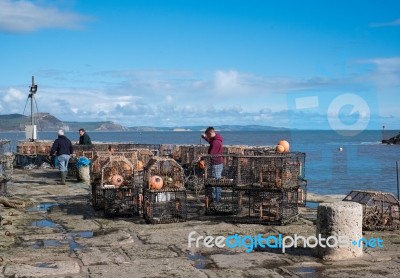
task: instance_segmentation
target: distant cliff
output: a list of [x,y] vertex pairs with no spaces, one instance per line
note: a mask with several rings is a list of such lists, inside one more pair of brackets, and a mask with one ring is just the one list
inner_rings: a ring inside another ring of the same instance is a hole
[[[207,126],[186,126],[164,127],[143,126],[127,127],[117,124],[111,121],[87,122],[74,122],[62,121],[48,113],[36,113],[34,116],[38,131],[55,131],[59,129],[63,129],[67,131],[76,131],[82,128],[88,131],[135,131],[139,132],[158,131],[175,131],[179,132],[192,131],[204,131]],[[25,125],[29,125],[31,122],[31,117],[19,114],[10,114],[8,115],[0,115],[0,131],[25,131]],[[259,131],[288,130],[287,128],[255,125],[222,125],[213,127],[219,131]]]
[[[72,131],[82,128],[89,131],[124,131],[128,130],[127,128],[109,121],[93,122],[65,122],[60,120],[52,115],[48,113],[36,113],[34,116],[34,120],[38,130],[41,131],[55,131],[59,129],[63,129],[67,131],[71,130]],[[19,114],[11,114],[7,115],[0,115],[0,131],[25,131],[25,125],[29,125],[31,122],[31,117]]]

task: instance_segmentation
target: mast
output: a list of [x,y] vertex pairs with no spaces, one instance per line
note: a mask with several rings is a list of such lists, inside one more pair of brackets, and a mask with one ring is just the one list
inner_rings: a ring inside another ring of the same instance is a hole
[[29,98],[31,98],[31,123],[30,130],[29,130],[31,134],[29,136],[32,142],[33,141],[36,139],[36,129],[34,117],[34,97],[37,91],[37,86],[34,81],[34,76],[32,76],[32,84],[30,87],[30,93],[28,97]]

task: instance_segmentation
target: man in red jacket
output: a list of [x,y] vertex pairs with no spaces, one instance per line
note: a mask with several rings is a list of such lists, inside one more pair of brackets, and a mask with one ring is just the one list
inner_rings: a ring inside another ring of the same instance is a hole
[[[223,169],[223,157],[221,156],[223,152],[223,137],[219,134],[216,133],[214,127],[209,127],[205,130],[205,134],[202,135],[202,138],[207,141],[210,145],[208,149],[208,154],[211,155],[211,160],[210,158],[212,169],[212,177],[216,179],[220,179]],[[213,199],[218,202],[221,198],[221,188],[216,186],[213,190]]]

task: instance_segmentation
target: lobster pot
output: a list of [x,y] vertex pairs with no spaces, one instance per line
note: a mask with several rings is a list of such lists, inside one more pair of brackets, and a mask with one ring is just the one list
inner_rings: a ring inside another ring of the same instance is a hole
[[17,144],[17,154],[24,155],[44,155],[48,156],[50,153],[51,148],[53,143],[53,141],[49,140],[39,140],[33,141],[20,140]]
[[244,150],[245,146],[234,145],[230,145],[228,146],[224,146],[223,149],[223,154],[233,154],[242,155],[244,154]]
[[49,158],[51,148],[53,141],[47,140],[39,140],[32,142],[33,141],[20,140],[17,144],[16,166],[19,168],[25,167],[29,167],[33,168],[35,167],[39,167],[45,162],[49,164],[53,164],[52,163]]
[[183,189],[175,189],[155,190],[151,190],[145,189],[143,193],[143,216],[148,223],[156,224],[169,223],[179,222],[183,222],[187,220],[187,198],[186,191],[183,187]]
[[208,215],[230,215],[240,213],[242,205],[241,202],[241,196],[242,192],[236,191],[231,187],[226,187],[212,186],[208,185],[205,189],[205,213]]
[[36,147],[36,152],[39,156],[40,155],[48,156],[50,153],[53,142],[54,141],[45,140],[35,141]]
[[185,146],[181,146],[181,156],[180,160],[179,160],[182,165],[190,165],[193,159],[194,155],[194,146],[192,145],[183,145]]
[[12,152],[8,152],[8,148],[3,145],[9,144],[4,140],[0,140],[0,191],[0,195],[6,195],[7,193],[7,188],[9,183],[12,179],[13,169],[13,164],[14,156]]
[[4,154],[0,154],[0,180],[9,180],[12,178],[13,170],[13,163],[14,155],[11,153],[2,153]]
[[106,151],[96,151],[92,160],[91,167],[91,172],[94,178],[99,179],[101,179],[101,170],[103,166],[104,165],[109,161],[109,157],[111,156],[110,152]]
[[158,156],[160,151],[161,145],[159,144],[133,144],[135,150],[136,149],[146,149],[150,151],[154,156]]
[[172,153],[173,151],[174,145],[170,144],[162,144],[160,145],[159,154],[161,156],[165,156],[172,157]]
[[0,181],[7,181],[12,179],[13,169],[13,164],[14,156],[10,149],[10,141],[8,140],[0,140]]
[[131,143],[116,143],[118,144],[113,144],[112,146],[115,151],[120,152],[128,152],[135,149],[135,144]]
[[[289,153],[285,154],[274,153],[260,156],[225,155],[217,156],[209,156],[205,157],[206,166],[205,181],[206,185],[208,184],[226,186],[250,186],[268,188],[286,189],[297,188],[301,185],[304,180],[304,161],[305,157],[304,153]],[[222,178],[215,180],[213,165],[219,162],[222,158],[223,164]]]
[[[111,191],[119,188],[117,188],[113,185],[101,185],[101,175],[100,173],[100,178],[95,180],[94,182],[91,182],[91,201],[92,207],[96,210],[103,210],[105,209],[105,205],[104,190],[112,190],[109,192],[113,192]],[[133,187],[135,191],[134,192],[138,194],[138,197],[140,193],[141,195],[143,176],[144,175],[140,174],[136,176],[133,176]],[[127,187],[122,187],[121,190],[127,190],[128,187]],[[136,209],[139,211],[141,207],[141,206],[138,201],[138,205],[140,207]],[[109,199],[108,201],[109,205],[111,202]],[[112,195],[111,194],[111,193],[107,195],[108,196]],[[128,188],[132,188],[132,186],[131,186]]]
[[[203,157],[205,163],[204,170],[204,183],[205,187],[210,186],[215,186],[228,187],[237,186],[240,182],[239,156],[237,155],[221,155],[215,156],[207,155]],[[221,178],[216,178],[216,172],[214,166],[215,164],[219,164],[222,160],[223,168]]]
[[302,179],[300,182],[300,186],[297,189],[295,188],[292,189],[293,191],[297,191],[298,198],[297,202],[298,206],[304,207],[305,205],[306,207],[307,199],[307,180]]
[[103,188],[99,185],[101,184],[91,183],[91,193],[90,198],[91,196],[91,201],[92,207],[96,210],[103,210],[105,205],[103,197]]
[[139,208],[141,205],[141,195],[138,188],[130,187],[106,188],[102,188],[104,209],[104,215],[107,217],[126,216],[130,216],[139,215]]
[[132,165],[134,173],[137,173],[143,170],[144,165],[146,165],[153,156],[153,153],[148,149],[136,149],[134,150],[119,152],[114,151],[110,152],[109,151],[105,152],[96,152],[93,159],[91,171],[97,173],[101,171],[101,167],[107,162],[110,156],[116,156],[125,157]]
[[378,191],[360,190],[352,190],[342,201],[350,201],[360,203],[363,207],[363,229],[368,230],[400,229],[400,204],[396,197],[391,193]]
[[77,157],[86,157],[91,160],[94,158],[95,150],[95,145],[75,145],[73,146],[74,152]]
[[102,171],[104,166],[108,165],[108,168],[113,167],[115,172],[120,172],[125,174],[129,173],[133,173],[134,168],[131,162],[126,158],[125,159],[124,153],[115,153],[113,154],[109,152],[95,152],[94,157],[91,163],[90,169],[91,175],[91,183],[101,183],[102,175]]
[[11,152],[11,142],[10,140],[0,139],[0,154],[3,154]]
[[161,146],[160,144],[159,156],[165,156],[170,157],[180,162],[181,160],[181,147],[183,146],[178,145],[166,144],[162,144]]
[[122,156],[110,156],[107,161],[102,167],[101,172],[101,176],[100,185],[103,187],[125,187],[123,186],[130,187],[134,187],[133,169],[133,165],[129,160]]
[[[136,149],[135,152],[132,157],[132,162],[134,166],[134,170],[135,172],[139,172],[144,170],[144,166],[148,164],[150,160],[154,157],[154,153],[149,149],[142,148],[140,149]],[[134,160],[133,156],[137,156],[135,158]]]
[[[71,157],[68,163],[68,167],[67,176],[70,178],[74,178],[78,179],[79,177],[78,169],[76,165],[76,161],[77,161],[76,157]],[[59,165],[55,165],[56,169],[58,166]]]
[[[26,141],[18,141],[17,150],[17,154],[22,155],[35,155],[37,154],[36,147],[36,142]],[[50,153],[49,151],[48,156]]]
[[42,165],[46,165],[46,164],[50,165],[54,165],[54,161],[51,160],[49,155],[41,155],[37,154],[27,155],[21,155],[17,154],[16,157],[16,167],[19,168],[28,168],[28,169],[41,167]]
[[288,191],[276,189],[260,188],[234,188],[234,190],[239,197],[240,195],[240,203],[242,208],[241,212],[232,217],[233,222],[242,223],[276,225],[283,225],[297,220],[298,216],[298,190],[292,190]]
[[162,189],[168,190],[169,189],[180,189],[184,188],[184,172],[182,166],[175,161],[174,159],[165,157],[155,157],[150,159],[145,168],[144,173],[144,187],[148,189],[152,189],[151,181],[151,177],[156,176],[160,177],[162,180]]
[[208,149],[208,145],[183,145],[181,146],[180,147],[180,158],[179,160],[182,165],[184,165],[188,166],[192,164],[198,160],[198,158],[206,154]]
[[105,143],[95,143],[94,145],[93,143],[93,148],[94,152],[106,152],[108,151],[110,147],[109,148],[109,144]]
[[261,156],[270,154],[270,153],[275,151],[275,146],[256,146],[252,147],[245,147],[244,150],[243,154],[246,156]]
[[171,155],[173,159],[179,162],[181,162],[181,146],[179,145],[174,145],[172,151]]

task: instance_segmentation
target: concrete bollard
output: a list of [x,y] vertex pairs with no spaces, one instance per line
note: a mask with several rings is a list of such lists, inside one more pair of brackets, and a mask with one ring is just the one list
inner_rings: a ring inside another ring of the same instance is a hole
[[362,238],[362,223],[363,209],[361,204],[354,202],[350,202],[340,201],[340,202],[321,204],[318,207],[316,230],[317,238],[319,237],[327,239],[327,243],[324,248],[319,243],[316,248],[316,256],[325,260],[343,260],[362,256],[363,252],[363,248],[354,243]]

